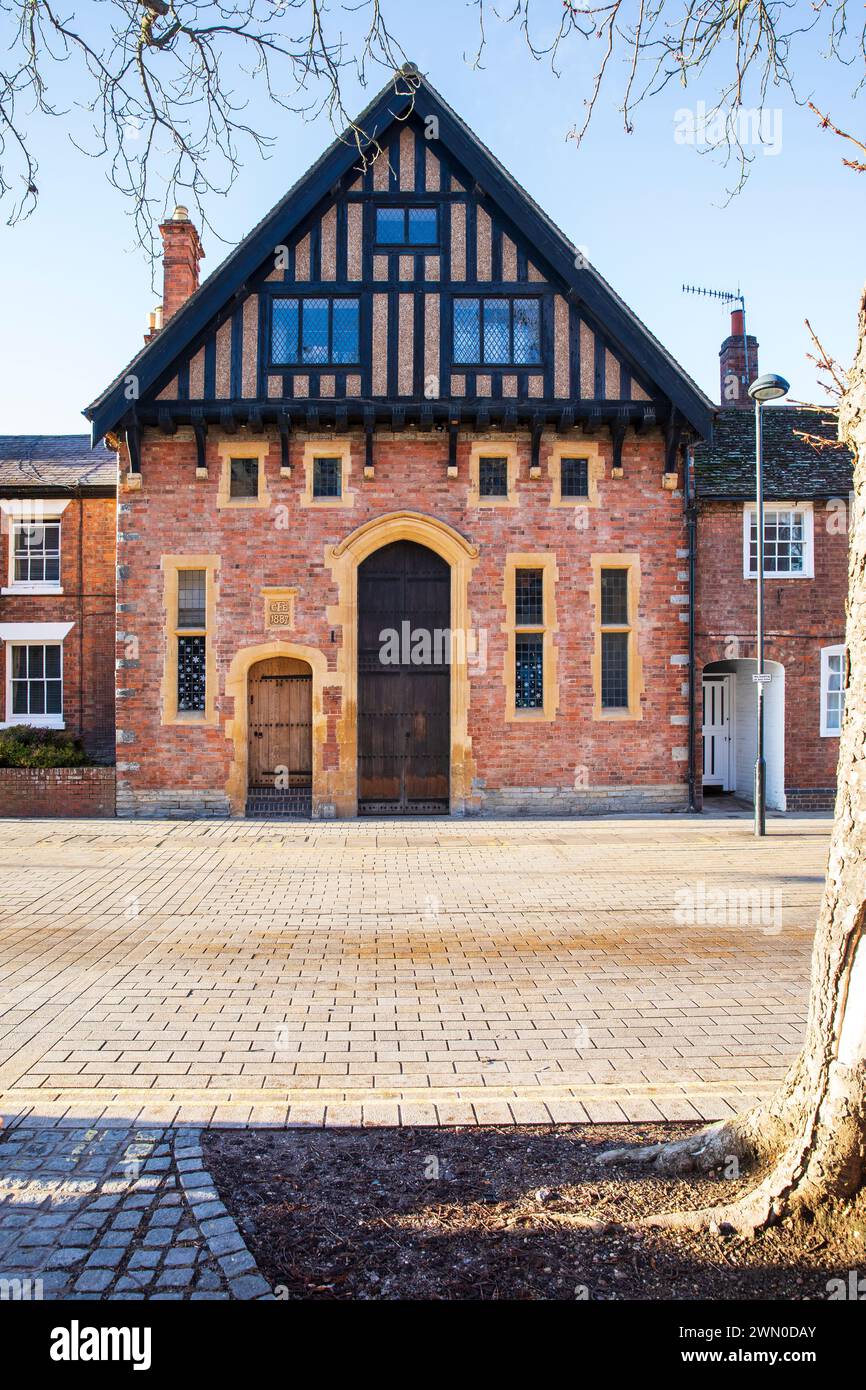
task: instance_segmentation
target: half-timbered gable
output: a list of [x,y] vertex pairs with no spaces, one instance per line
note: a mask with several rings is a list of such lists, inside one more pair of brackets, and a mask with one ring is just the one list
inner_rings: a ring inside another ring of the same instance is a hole
[[201,244],[184,208],[166,223],[164,311],[141,352],[88,410],[95,437],[116,436],[124,447],[119,532],[119,807],[130,812],[304,810],[318,816],[404,812],[551,811],[681,805],[688,792],[687,569],[681,481],[684,445],[710,433],[711,404],[601,277],[423,78],[413,73],[387,88],[357,120],[369,139],[362,158],[353,135],[337,141],[200,287]]

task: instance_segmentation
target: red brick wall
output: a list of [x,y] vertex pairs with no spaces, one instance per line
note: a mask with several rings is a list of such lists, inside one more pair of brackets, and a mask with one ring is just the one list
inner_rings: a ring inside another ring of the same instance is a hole
[[[338,596],[324,562],[325,545],[338,542],[366,520],[401,508],[417,510],[449,523],[480,549],[469,587],[471,622],[487,631],[487,671],[470,679],[469,727],[481,797],[510,788],[539,788],[539,810],[547,792],[574,796],[576,776],[592,787],[681,787],[685,799],[686,764],[679,752],[687,742],[686,669],[671,664],[671,655],[688,652],[686,614],[684,573],[682,497],[662,488],[663,443],[659,435],[629,436],[623,450],[624,478],[612,480],[607,441],[599,507],[588,511],[588,529],[576,529],[574,509],[551,508],[546,446],[542,445],[542,477],[529,479],[529,440],[521,441],[518,507],[467,508],[470,439],[458,445],[458,479],[446,475],[448,445],[446,435],[376,435],[374,479],[363,478],[363,437],[354,438],[351,480],[356,503],[349,509],[300,508],[297,499],[304,486],[303,439],[292,438],[292,478],[280,477],[279,443],[272,440],[266,466],[270,509],[216,509],[219,463],[215,438],[208,436],[209,480],[195,481],[196,454],[193,439],[147,432],[143,442],[142,492],[122,491],[119,526],[130,538],[119,543],[119,629],[137,639],[138,655],[119,672],[119,784],[134,790],[182,787],[221,792],[228,777],[231,749],[223,728],[234,703],[224,695],[225,672],[238,649],[264,642],[262,585],[298,585],[294,627],[287,638],[322,650],[334,670],[342,634],[325,615]],[[220,554],[218,615],[219,727],[165,727],[160,722],[160,693],[165,647],[161,554]],[[505,721],[503,576],[507,551],[552,551],[557,561],[559,715],[553,723],[514,724]],[[594,722],[590,661],[593,643],[590,554],[637,550],[641,553],[639,644],[646,690],[641,721]],[[338,755],[335,732],[340,710],[339,692],[325,687],[329,722],[326,761]]]
[[115,815],[115,773],[112,767],[77,767],[73,768],[0,768],[0,817],[109,817]]
[[[71,499],[61,518],[61,595],[7,595],[0,597],[0,619],[4,622],[70,622],[74,623],[63,643],[64,715],[66,729],[82,737],[90,755],[112,761],[114,754],[114,741],[115,509],[114,498]],[[6,718],[6,646],[0,639],[0,722]],[[0,570],[5,587],[9,570],[9,534],[4,527],[0,542]]]
[[[785,782],[789,809],[810,809],[827,804],[830,798],[814,794],[835,787],[839,739],[820,737],[820,649],[844,642],[847,586],[847,534],[838,534],[838,511],[827,510],[823,501],[814,501],[814,579],[765,579],[765,656],[785,668]],[[702,503],[698,518],[696,601],[696,663],[700,719],[700,674],[705,664],[726,659],[755,657],[755,581],[743,579],[743,508],[741,503]],[[700,730],[698,726],[697,768],[701,766]]]

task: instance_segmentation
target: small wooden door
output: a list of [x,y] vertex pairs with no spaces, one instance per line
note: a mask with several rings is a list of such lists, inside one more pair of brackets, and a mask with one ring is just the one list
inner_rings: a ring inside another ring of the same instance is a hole
[[[360,565],[358,577],[358,781],[359,814],[446,814],[449,808],[450,758],[450,566],[427,547],[403,540],[381,548]],[[388,648],[384,633],[397,633],[397,651]]]
[[249,788],[307,789],[312,783],[312,674],[307,664],[294,659],[280,657],[261,661],[251,668],[248,679]]
[[733,678],[730,674],[703,678],[703,785],[708,786],[717,786],[725,790],[733,790],[735,785],[735,771],[733,763],[733,745],[732,696]]

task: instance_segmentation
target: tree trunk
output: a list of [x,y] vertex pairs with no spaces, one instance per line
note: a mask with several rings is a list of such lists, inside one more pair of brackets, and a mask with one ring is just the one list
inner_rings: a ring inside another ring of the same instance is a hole
[[860,304],[858,348],[839,411],[839,437],[854,454],[854,497],[849,524],[849,584],[846,640],[849,670],[840,743],[837,798],[825,888],[814,944],[808,1025],[803,1049],[773,1100],[680,1142],[637,1150],[620,1149],[602,1156],[603,1162],[649,1162],[662,1172],[708,1171],[733,1157],[769,1166],[765,1177],[753,1191],[729,1206],[653,1218],[651,1224],[697,1227],[711,1224],[751,1233],[792,1211],[815,1208],[822,1200],[850,1197],[866,1179],[866,832],[866,290]]

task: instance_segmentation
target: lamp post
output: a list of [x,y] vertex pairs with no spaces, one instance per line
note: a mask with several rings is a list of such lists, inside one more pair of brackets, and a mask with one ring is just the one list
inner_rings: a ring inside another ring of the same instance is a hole
[[764,672],[764,523],[762,409],[765,402],[784,397],[790,388],[788,382],[781,376],[770,373],[758,377],[747,389],[755,404],[756,473],[757,588],[757,673],[753,678],[757,687],[757,747],[754,777],[754,834],[759,837],[766,834],[766,765],[764,755],[764,687],[771,677]]

